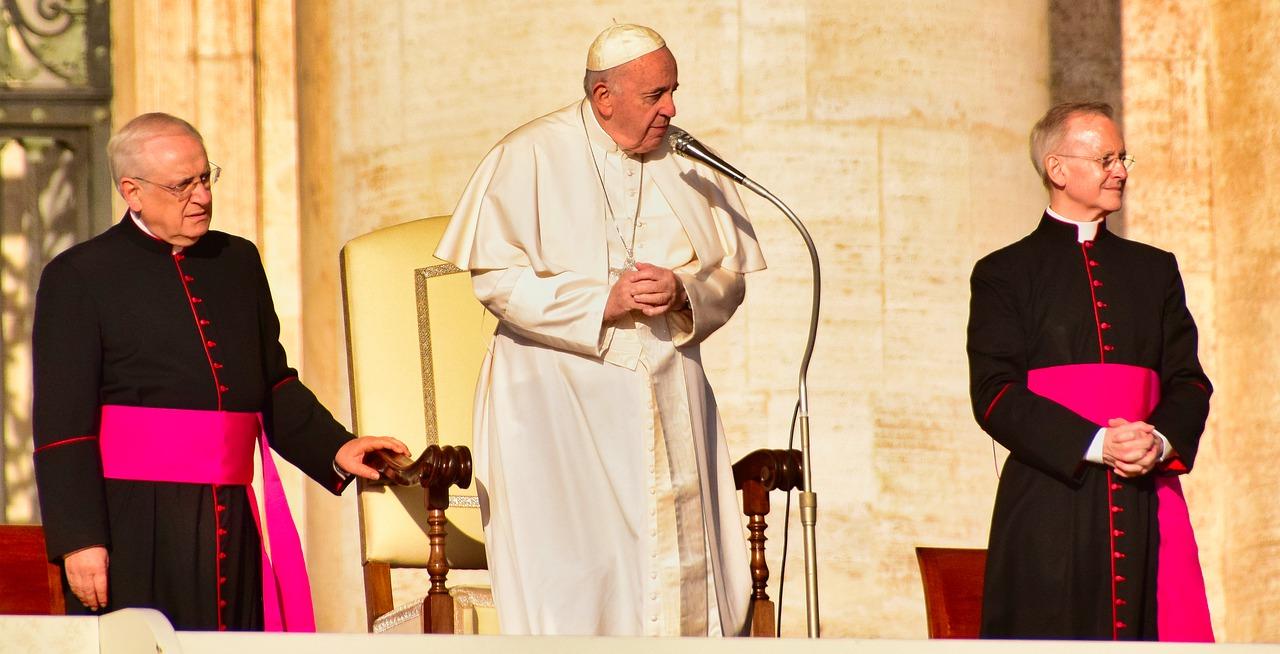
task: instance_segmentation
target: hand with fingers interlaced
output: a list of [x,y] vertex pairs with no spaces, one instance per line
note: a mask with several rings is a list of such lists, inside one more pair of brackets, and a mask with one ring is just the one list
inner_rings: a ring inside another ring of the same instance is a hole
[[604,315],[604,322],[609,323],[614,322],[630,311],[638,311],[647,316],[655,316],[682,309],[687,303],[687,295],[680,281],[670,269],[646,263],[638,263],[635,270],[624,272],[611,289]]

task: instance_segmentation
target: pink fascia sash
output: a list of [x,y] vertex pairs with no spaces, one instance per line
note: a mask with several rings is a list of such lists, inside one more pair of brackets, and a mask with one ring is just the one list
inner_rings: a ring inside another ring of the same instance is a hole
[[[314,632],[315,625],[310,586],[297,529],[290,512],[282,484],[270,452],[259,413],[154,408],[108,405],[102,407],[99,438],[104,477],[113,479],[245,486],[262,545],[262,572],[265,631]],[[254,442],[260,446],[264,480],[266,537],[252,487]]]
[[[1214,640],[1209,614],[1205,586],[1196,544],[1179,478],[1173,475],[1156,475],[1155,482],[1157,496],[1159,535],[1157,579],[1157,616],[1160,641],[1210,642]],[[1117,417],[1132,421],[1146,420],[1160,400],[1160,381],[1158,375],[1148,368],[1119,364],[1076,364],[1037,369],[1028,372],[1028,387],[1032,392],[1057,402],[1101,427]]]

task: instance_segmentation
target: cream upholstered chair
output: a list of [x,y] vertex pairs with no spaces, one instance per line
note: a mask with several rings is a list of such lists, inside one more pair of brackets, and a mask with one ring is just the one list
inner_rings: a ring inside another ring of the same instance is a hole
[[[388,227],[354,239],[344,247],[341,255],[353,420],[357,433],[395,435],[417,453],[433,445],[469,445],[471,441],[473,393],[493,321],[474,297],[468,274],[431,255],[450,218],[444,215]],[[361,480],[358,492],[368,619],[371,631],[482,633],[498,633],[497,615],[487,585],[450,586],[453,614],[450,626],[421,598],[395,607],[391,593],[390,568],[427,568],[431,547],[423,487],[366,484]],[[793,450],[757,450],[734,465],[735,482],[743,494],[750,537],[753,617],[751,636],[771,636],[774,632],[774,605],[766,593],[769,578],[764,545],[769,492],[800,488],[802,476],[800,452]],[[482,570],[486,566],[478,501],[473,487],[465,492],[450,491],[448,502],[446,562],[454,570]]]
[[[486,344],[485,311],[474,296],[468,274],[431,255],[450,218],[442,215],[390,227],[353,239],[341,253],[353,422],[357,433],[396,436],[417,454],[432,445],[470,445],[472,437],[472,399]],[[368,484],[360,481],[358,499],[368,619],[370,631],[451,631],[455,633],[497,633],[497,619],[488,587],[480,585],[448,588],[453,603],[453,624],[432,628],[432,609],[420,598],[395,605],[391,591],[390,568],[427,568],[430,548],[423,487]],[[474,484],[467,490],[449,490],[446,532],[448,565],[455,570],[483,570],[486,566],[480,512]]]

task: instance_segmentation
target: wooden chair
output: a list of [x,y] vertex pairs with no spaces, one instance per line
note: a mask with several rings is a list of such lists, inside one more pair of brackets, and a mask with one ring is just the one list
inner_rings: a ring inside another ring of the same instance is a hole
[[43,527],[36,525],[0,525],[0,614],[15,615],[61,615],[65,613],[65,607],[61,581],[61,568],[48,562]]
[[[497,616],[489,587],[480,584],[448,587],[446,575],[456,569],[483,571],[486,565],[478,498],[469,484],[473,394],[493,320],[474,296],[468,273],[431,255],[450,218],[443,215],[384,228],[352,240],[342,249],[341,260],[353,424],[358,433],[395,435],[415,452],[424,452],[417,462],[392,460],[370,463],[387,469],[390,485],[359,482],[358,492],[368,623],[371,631],[416,631],[434,633],[497,633]],[[768,492],[801,486],[801,460],[799,451],[758,450],[734,465],[735,484],[743,493],[751,544],[753,635],[774,636],[774,607],[765,591],[770,573],[765,562],[765,516],[769,511]],[[396,606],[391,590],[391,568],[426,568],[431,576],[427,597]]]
[[943,639],[978,638],[981,619],[983,588],[987,551],[983,549],[968,549],[917,547],[916,551],[924,589],[929,637]]
[[770,574],[766,563],[765,534],[767,527],[765,517],[770,511],[769,493],[775,490],[783,492],[803,488],[802,456],[800,450],[772,450],[760,449],[747,455],[734,464],[733,469],[736,487],[742,491],[744,512],[748,520],[752,585],[751,610],[752,622],[749,633],[753,637],[776,637],[775,606],[766,592]]
[[[358,483],[358,499],[369,630],[436,633],[496,633],[496,617],[488,587],[446,588],[446,576],[450,568],[484,570],[486,566],[478,498],[470,482],[471,407],[475,384],[486,345],[483,334],[484,309],[474,297],[468,274],[431,255],[449,219],[445,215],[397,225],[355,238],[342,249],[341,260],[353,424],[358,433],[395,435],[415,452],[422,452],[417,479],[411,474],[407,485]],[[429,596],[396,606],[391,591],[391,568],[427,568],[432,580]]]

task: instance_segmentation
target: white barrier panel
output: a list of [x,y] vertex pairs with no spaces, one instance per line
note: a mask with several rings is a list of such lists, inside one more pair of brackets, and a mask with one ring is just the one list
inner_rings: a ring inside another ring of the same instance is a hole
[[0,616],[0,653],[105,654],[341,654],[378,651],[466,654],[655,654],[822,654],[850,652],[858,654],[1092,654],[1099,651],[1109,654],[1280,654],[1280,644],[1224,644],[1122,643],[1066,641],[987,641],[844,639],[741,639],[449,636],[382,634],[286,634],[195,632],[176,632],[158,611],[139,609],[126,609],[97,618]]

